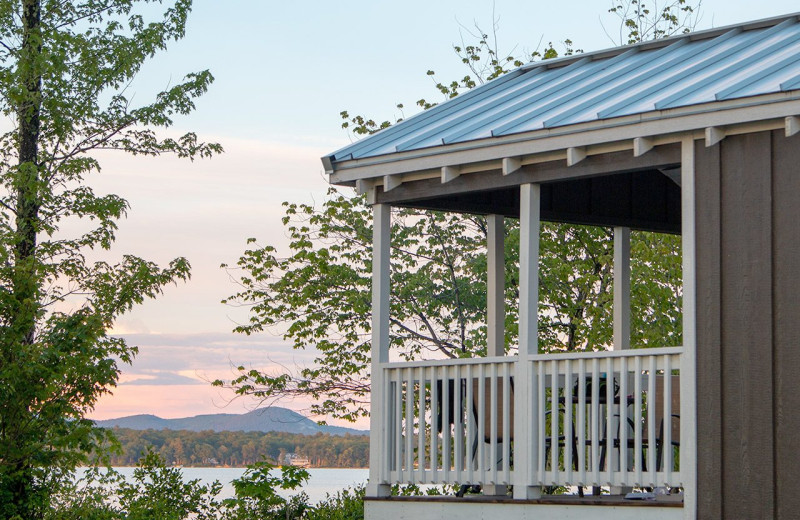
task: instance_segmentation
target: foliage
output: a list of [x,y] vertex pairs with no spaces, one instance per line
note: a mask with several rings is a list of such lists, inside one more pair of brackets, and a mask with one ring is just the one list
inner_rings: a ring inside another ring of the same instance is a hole
[[[332,190],[320,207],[287,203],[283,223],[291,240],[287,254],[280,254],[274,247],[253,241],[232,270],[240,287],[225,303],[251,306],[250,321],[234,329],[247,335],[267,330],[280,332],[296,348],[318,352],[314,364],[292,372],[267,372],[241,367],[230,381],[216,381],[215,385],[231,387],[238,394],[265,400],[306,396],[314,398],[313,412],[351,419],[368,415],[370,342],[371,213],[364,197]],[[486,323],[486,224],[483,217],[393,208],[391,232],[391,350],[393,358],[448,357],[471,357],[485,354]],[[545,352],[607,349],[612,341],[613,238],[611,229],[543,222],[540,241],[539,320],[539,346]],[[672,346],[681,344],[681,264],[679,236],[633,232],[631,241],[632,259],[632,345],[636,347]],[[467,32],[476,43],[455,45],[456,54],[469,71],[463,78],[435,85],[445,99],[505,73],[525,60],[557,58],[558,54],[551,43],[542,54],[534,53],[517,57],[498,51],[495,25],[492,31]],[[685,27],[700,5],[681,0],[662,6],[656,19],[640,0],[623,0],[612,5],[611,13],[622,17],[622,27],[635,39],[663,37]],[[517,340],[519,230],[516,222],[509,219],[505,223],[506,351],[512,352]],[[357,137],[372,133],[392,123],[342,111],[343,127]],[[423,99],[417,103],[423,110],[436,105]],[[572,41],[566,40],[566,54],[572,53]]]
[[294,496],[288,500],[278,494],[278,490],[295,490],[308,480],[309,476],[308,472],[301,468],[290,466],[281,466],[279,476],[275,474],[275,467],[265,461],[250,466],[243,476],[233,481],[236,497],[223,501],[227,509],[225,518],[232,520],[247,520],[252,519],[271,520],[289,520],[303,517],[308,507],[308,497],[303,493]]
[[21,0],[0,5],[0,110],[8,122],[0,138],[0,393],[0,517],[42,518],[53,485],[79,463],[85,462],[88,451],[105,441],[105,434],[83,418],[101,396],[117,383],[120,363],[130,363],[137,350],[107,333],[116,318],[143,300],[157,296],[166,284],[189,278],[189,264],[184,258],[175,259],[165,268],[129,254],[116,263],[88,260],[88,251],[109,249],[114,241],[117,220],[127,215],[128,203],[116,194],[97,195],[86,182],[86,177],[101,170],[93,150],[112,150],[153,156],[167,153],[189,158],[206,157],[221,151],[220,145],[200,142],[192,132],[179,137],[163,137],[156,129],[170,127],[173,117],[193,111],[195,98],[205,92],[213,78],[208,71],[193,73],[158,94],[150,104],[135,104],[128,89],[145,61],[183,35],[192,0],[176,0],[158,17],[151,5],[155,0],[88,0],[65,2],[53,0]]
[[302,492],[287,499],[279,495],[279,491],[294,491],[308,480],[309,475],[305,470],[289,466],[278,469],[268,463],[260,462],[250,465],[242,476],[232,482],[235,493],[233,497],[220,500],[221,484],[216,481],[206,486],[196,479],[185,481],[181,468],[166,466],[164,460],[153,451],[147,451],[140,460],[130,481],[112,468],[88,468],[85,474],[73,484],[66,484],[56,496],[51,508],[45,516],[45,520],[290,520],[303,518],[309,508],[307,496]]
[[632,44],[642,41],[662,38],[693,31],[699,22],[702,0],[697,0],[694,4],[688,0],[670,0],[660,3],[656,0],[612,0],[612,7],[607,11],[619,17],[619,37],[611,39],[617,44]]
[[363,520],[364,516],[364,504],[365,488],[363,485],[352,488],[347,488],[337,492],[333,495],[329,495],[322,501],[308,511],[305,518],[309,520]]
[[273,462],[283,462],[288,453],[308,458],[314,467],[363,468],[368,466],[368,446],[369,440],[367,436],[347,435],[340,436],[324,434],[306,435],[281,432],[216,432],[208,431],[198,432],[183,430],[137,430],[122,428],[113,428],[113,434],[120,444],[119,452],[109,454],[108,463],[114,466],[133,466],[148,449],[155,451],[168,463],[184,466],[221,466],[243,467],[258,462],[264,457]]
[[149,451],[143,455],[129,482],[121,474],[110,468],[103,470],[96,467],[88,468],[85,474],[75,484],[68,486],[58,494],[46,519],[61,520],[146,520],[156,519],[173,520],[217,520],[222,506],[217,497],[222,489],[219,481],[205,486],[197,480],[184,481],[180,468],[167,467],[162,459],[155,452]]

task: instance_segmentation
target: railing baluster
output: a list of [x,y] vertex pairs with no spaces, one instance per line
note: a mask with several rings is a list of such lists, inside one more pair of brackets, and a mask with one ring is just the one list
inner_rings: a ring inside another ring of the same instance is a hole
[[636,480],[634,484],[639,486],[643,486],[643,470],[642,466],[644,462],[642,454],[642,422],[643,418],[641,378],[642,376],[642,360],[641,356],[636,356],[634,366],[635,367],[634,374],[634,413],[635,429],[634,433],[635,445],[635,449],[634,456],[635,460]]
[[647,408],[648,432],[648,463],[650,476],[649,477],[649,485],[656,486],[656,472],[657,468],[656,455],[657,450],[656,441],[656,375],[657,369],[655,356],[649,356],[649,370],[648,385]]
[[587,444],[586,431],[586,366],[585,361],[582,357],[579,361],[578,374],[578,406],[577,410],[578,418],[578,432],[577,439],[579,443],[578,450],[579,474],[579,481],[578,485],[582,486],[586,485],[586,448]]
[[405,413],[406,435],[406,469],[406,482],[415,483],[414,476],[414,452],[413,448],[414,434],[414,407],[415,403],[414,398],[414,388],[413,367],[406,370],[406,409]]
[[443,483],[450,484],[451,456],[451,451],[450,402],[450,384],[449,366],[443,366],[443,373],[442,396],[443,394],[442,405],[443,410],[442,417],[442,455]]
[[572,360],[566,359],[565,364],[564,393],[564,437],[565,447],[564,464],[566,475],[565,484],[570,485],[573,483],[573,457],[577,454],[573,454],[573,440],[575,433],[572,422],[573,399],[572,388]]
[[491,484],[498,484],[497,476],[498,454],[498,425],[497,408],[498,404],[497,393],[497,365],[493,363],[491,367],[490,394],[490,408],[491,412],[490,416],[491,420],[490,431],[490,444],[491,470]]
[[537,363],[538,369],[538,432],[539,446],[537,447],[538,457],[537,456],[539,473],[540,483],[546,486],[545,479],[546,476],[545,471],[546,457],[545,448],[546,422],[545,418],[546,404],[546,387],[545,364],[544,362]]
[[673,465],[672,432],[672,379],[671,356],[667,355],[664,358],[664,383],[663,387],[664,393],[664,402],[663,406],[664,414],[664,429],[662,451],[662,469],[664,472],[664,480],[661,485],[671,485]]
[[592,384],[591,389],[592,393],[591,400],[591,425],[592,435],[591,466],[593,485],[597,485],[599,478],[599,462],[600,448],[599,444],[600,428],[600,417],[599,388],[600,384],[599,371],[599,360],[596,358],[592,358]]
[[488,484],[486,471],[487,465],[487,461],[485,444],[486,436],[485,426],[486,422],[486,384],[485,363],[479,366],[479,378],[478,391],[479,395],[478,416],[478,442],[479,454],[478,461],[480,476],[480,484]]
[[395,393],[395,456],[395,469],[398,482],[402,481],[403,453],[403,402],[402,375],[401,370],[396,370]]
[[466,369],[467,374],[466,379],[466,415],[467,419],[466,428],[466,439],[468,452],[467,457],[467,482],[471,484],[474,483],[475,449],[477,447],[474,443],[478,442],[476,436],[474,415],[473,414],[475,399],[473,388],[473,366],[469,364]]
[[627,486],[628,478],[628,403],[627,399],[628,393],[628,377],[627,358],[623,356],[620,360],[620,390],[619,394],[620,398],[619,436],[620,442],[620,479],[619,486]]
[[440,402],[439,383],[440,379],[438,374],[439,370],[436,366],[431,366],[431,446],[430,450],[431,472],[431,483],[437,483],[440,481],[439,476],[439,430],[439,423],[438,419],[441,413]]
[[550,411],[551,429],[550,450],[551,479],[552,485],[557,485],[559,472],[558,463],[559,448],[558,407],[558,361],[554,359],[550,362],[551,374],[551,388]]
[[511,391],[510,382],[510,364],[507,362],[503,362],[503,410],[503,462],[504,484],[511,484],[510,466],[511,456],[511,437],[512,433],[510,421],[511,416],[510,395]]
[[393,457],[393,448],[392,437],[394,429],[393,422],[393,408],[394,406],[391,381],[394,376],[394,370],[387,370],[384,373],[384,394],[386,401],[384,408],[382,411],[384,422],[383,441],[385,451],[381,461],[382,470],[381,477],[383,482],[389,482],[391,478],[391,473]]
[[418,447],[417,452],[418,474],[418,482],[422,483],[426,483],[425,473],[427,464],[426,461],[426,392],[425,367],[419,367],[418,374],[419,381],[418,424]]
[[539,473],[538,456],[538,445],[543,441],[538,435],[539,427],[539,423],[543,418],[543,411],[538,409],[538,390],[539,386],[538,369],[539,361],[527,361],[529,364],[529,369],[530,379],[524,383],[530,385],[530,413],[528,418],[517,418],[520,420],[527,420],[529,433],[530,436],[528,450],[528,458],[527,462],[529,470],[529,475],[528,484],[533,486],[540,485],[543,476]]
[[605,449],[606,479],[606,483],[610,486],[615,484],[616,477],[614,469],[615,467],[615,457],[616,451],[614,450],[613,441],[615,434],[613,425],[615,413],[615,398],[614,400],[615,375],[613,363],[614,359],[610,357],[606,359],[606,402]]
[[454,368],[454,457],[455,483],[462,483],[464,433],[463,424],[463,407],[461,385],[461,365],[455,365]]

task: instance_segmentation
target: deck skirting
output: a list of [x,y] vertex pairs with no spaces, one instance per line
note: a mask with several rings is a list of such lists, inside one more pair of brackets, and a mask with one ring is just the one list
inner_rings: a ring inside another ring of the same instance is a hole
[[624,501],[616,497],[604,497],[579,499],[567,497],[549,497],[537,500],[513,500],[509,498],[477,497],[459,498],[448,496],[432,497],[415,497],[367,498],[365,502],[365,520],[440,520],[454,518],[461,520],[482,519],[524,520],[584,520],[589,518],[596,520],[681,520],[684,514],[682,502],[673,500],[667,501]]

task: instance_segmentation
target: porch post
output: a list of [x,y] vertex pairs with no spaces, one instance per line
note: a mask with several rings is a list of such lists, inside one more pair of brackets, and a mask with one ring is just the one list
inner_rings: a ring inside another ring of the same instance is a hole
[[514,498],[521,499],[538,498],[541,494],[541,487],[532,485],[534,475],[533,469],[537,463],[538,443],[537,430],[534,426],[534,418],[539,416],[533,408],[535,404],[534,393],[533,369],[528,357],[538,353],[538,274],[540,219],[540,185],[531,183],[521,185],[520,212],[520,225],[519,328],[519,352],[516,370],[517,379],[515,401],[515,434]]
[[681,171],[681,225],[683,288],[683,349],[680,366],[680,441],[680,465],[684,488],[684,519],[695,520],[697,516],[697,463],[696,358],[696,260],[695,209],[695,144],[693,135],[687,135],[682,142]]
[[373,208],[372,324],[372,343],[370,425],[370,454],[369,477],[366,495],[372,497],[390,496],[389,473],[387,454],[390,447],[381,445],[385,438],[384,431],[386,427],[384,408],[386,406],[383,365],[389,361],[389,332],[390,278],[389,274],[390,264],[390,205],[376,203]]
[[505,269],[504,246],[504,216],[491,214],[487,216],[487,246],[488,251],[487,258],[487,356],[505,356],[504,331],[505,310],[504,305],[504,273]]
[[614,227],[613,233],[614,241],[613,290],[613,350],[624,350],[630,348],[630,227]]

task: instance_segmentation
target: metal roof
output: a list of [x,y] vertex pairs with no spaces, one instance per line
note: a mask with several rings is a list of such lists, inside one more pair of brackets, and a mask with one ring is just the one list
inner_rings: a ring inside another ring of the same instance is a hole
[[447,145],[638,114],[800,89],[800,24],[797,14],[586,54],[529,64],[337,151],[324,159],[332,163]]

